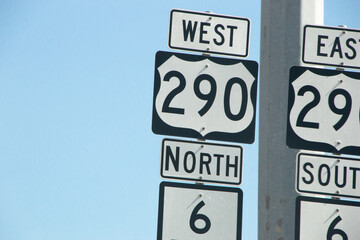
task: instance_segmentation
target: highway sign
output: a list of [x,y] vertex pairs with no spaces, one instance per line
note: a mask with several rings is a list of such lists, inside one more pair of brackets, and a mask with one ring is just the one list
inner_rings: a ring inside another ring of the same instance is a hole
[[157,240],[183,239],[200,240],[241,240],[242,212],[242,191],[238,188],[230,188],[189,184],[172,183],[168,182],[162,182],[160,186],[158,228]]
[[258,63],[251,61],[194,55],[166,52],[159,51],[156,55],[152,129],[154,133],[167,135],[236,142],[249,143],[254,142],[255,128],[255,117]]
[[209,13],[173,9],[170,14],[169,34],[169,38],[168,42],[169,48],[174,49],[193,51],[208,53],[222,54],[240,57],[247,57],[249,50],[250,26],[250,19]]
[[354,72],[302,67],[291,67],[290,72],[287,135],[287,145],[292,148],[356,155],[360,155],[360,96],[359,92],[360,86],[360,73]]
[[318,64],[346,68],[360,68],[360,29],[353,29],[337,27],[319,26],[307,25],[304,27],[303,44],[303,63]]
[[301,193],[306,193],[326,195],[342,197],[360,198],[360,159],[337,156],[333,156],[321,154],[313,154],[300,152],[297,156],[297,177],[296,190]]
[[186,141],[174,139],[163,139],[162,143],[161,158],[161,177],[166,178],[188,180],[203,182],[207,182],[231,184],[241,184],[242,176],[242,146],[210,143],[202,141]]
[[360,202],[344,201],[329,199],[322,199],[306,197],[297,197],[296,204],[296,215],[295,240],[311,240],[315,239],[322,240],[346,240],[359,239],[359,226]]

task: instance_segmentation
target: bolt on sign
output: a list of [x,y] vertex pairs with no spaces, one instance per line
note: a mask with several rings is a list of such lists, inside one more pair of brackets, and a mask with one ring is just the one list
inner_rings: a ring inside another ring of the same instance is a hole
[[249,50],[250,26],[250,20],[245,18],[216,14],[183,10],[173,9],[170,14],[169,34],[168,47],[174,49],[216,54],[221,54],[239,57],[247,57]]

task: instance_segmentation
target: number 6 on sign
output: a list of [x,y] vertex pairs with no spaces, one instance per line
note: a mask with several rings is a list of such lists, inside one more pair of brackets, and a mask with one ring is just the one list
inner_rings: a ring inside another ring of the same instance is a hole
[[237,142],[250,143],[254,142],[257,75],[258,66],[256,62],[251,61],[175,53],[159,52],[156,55],[152,129],[154,133],[159,134]]
[[341,236],[342,240],[348,240],[348,236],[347,235],[343,230],[339,229],[335,229],[335,226],[343,219],[339,216],[335,218],[330,225],[327,234],[327,240],[332,240],[333,236],[337,235]]
[[[202,201],[197,204],[192,213],[190,219],[190,227],[195,233],[202,234],[208,232],[211,226],[211,222],[209,218],[206,215],[198,213],[201,208],[206,205],[205,204],[204,201]],[[197,220],[201,220],[205,223],[203,227],[201,228],[200,226],[200,228],[195,225],[195,223]]]
[[358,218],[360,214],[360,203],[358,202],[308,197],[298,197],[296,200],[296,213],[295,240],[308,240],[312,239],[327,240],[351,240],[359,239],[359,223]]
[[169,182],[162,182],[160,186],[159,203],[158,230],[158,235],[157,240],[183,239],[200,240],[241,240],[242,208],[242,191],[238,188],[221,187],[179,183]]

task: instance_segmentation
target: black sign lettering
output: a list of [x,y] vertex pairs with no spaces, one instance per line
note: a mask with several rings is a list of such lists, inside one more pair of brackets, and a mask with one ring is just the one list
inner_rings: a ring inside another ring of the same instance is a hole
[[172,151],[170,146],[166,146],[165,163],[165,169],[168,170],[169,170],[169,162],[170,158],[175,170],[178,171],[179,171],[179,152],[180,148],[178,147],[176,147],[176,158],[174,155]]
[[[196,164],[196,158],[194,153],[190,151],[189,151],[185,153],[184,158],[184,170],[188,173],[192,173],[194,171]],[[188,160],[191,160],[192,161],[192,165],[190,169],[188,167]]]
[[336,166],[335,167],[335,185],[340,188],[343,188],[346,184],[347,171],[347,167],[344,167],[343,170],[343,177],[342,184],[339,184],[339,180],[338,178],[339,174],[339,170],[338,168],[340,167]]
[[236,155],[234,160],[235,160],[233,164],[230,163],[230,157],[228,154],[226,157],[226,176],[229,176],[230,168],[233,168],[234,170],[234,176],[237,177],[238,173],[237,168],[238,170],[238,158]]
[[333,42],[333,47],[331,52],[330,57],[333,57],[336,51],[338,53],[340,58],[344,58],[343,57],[341,46],[339,37],[336,37],[334,43]]
[[229,46],[232,47],[233,45],[234,30],[238,28],[235,26],[231,26],[229,25],[226,27],[230,29],[230,41]]
[[218,40],[214,38],[213,40],[215,44],[219,46],[224,44],[225,40],[224,35],[223,36],[222,32],[220,32],[219,28],[222,28],[220,29],[225,30],[225,28],[222,24],[218,24],[214,27],[216,28],[214,29],[216,34],[219,35],[219,36],[221,40],[219,42]]
[[326,57],[329,56],[325,53],[322,53],[321,51],[321,47],[324,47],[325,45],[326,44],[322,43],[322,39],[328,39],[328,36],[320,35],[318,37],[317,51],[317,55],[320,56]]
[[346,45],[352,52],[352,55],[350,55],[346,52],[345,54],[346,58],[351,60],[356,58],[357,54],[356,55],[356,51],[355,49],[350,43],[356,44],[356,40],[352,38],[349,38],[348,40],[347,38]]
[[222,154],[213,154],[215,155],[213,156],[217,158],[217,162],[216,175],[219,176],[220,174],[220,162],[222,157],[223,159],[224,155]]
[[212,24],[205,22],[201,22],[200,25],[200,43],[208,44],[211,42],[207,40],[205,40],[203,39],[203,35],[208,33],[207,32],[207,31],[204,30],[204,26],[209,26]]
[[186,26],[186,20],[184,20],[182,21],[183,25],[183,29],[184,41],[187,41],[190,34],[190,41],[193,42],[194,40],[195,35],[198,22],[196,20],[192,26],[192,21],[189,21]]
[[[325,186],[327,186],[329,184],[330,180],[331,173],[330,172],[330,168],[329,166],[325,164],[321,164],[319,168],[318,175],[318,180],[320,184],[320,185]],[[324,181],[322,180],[322,176],[325,175],[326,175],[326,180]],[[326,171],[324,174],[323,171],[324,167],[326,170]]]
[[203,168],[205,165],[207,172],[207,174],[211,175],[209,164],[211,163],[211,155],[207,153],[200,153],[200,174],[203,174]]
[[302,177],[303,182],[307,184],[309,184],[313,183],[314,179],[314,177],[312,173],[308,168],[307,170],[307,167],[314,168],[313,164],[309,162],[306,162],[303,166],[303,170],[308,174],[309,174],[310,179],[308,180],[304,177]]
[[349,169],[353,171],[353,181],[352,188],[355,189],[356,189],[356,172],[359,171],[360,171],[360,168],[358,168],[350,167]]

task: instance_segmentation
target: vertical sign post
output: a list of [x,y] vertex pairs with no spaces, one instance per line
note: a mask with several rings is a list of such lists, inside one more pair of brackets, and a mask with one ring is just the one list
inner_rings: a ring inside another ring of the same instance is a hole
[[286,148],[286,129],[289,69],[293,65],[300,65],[301,55],[301,39],[303,26],[307,24],[323,24],[323,1],[303,0],[288,1],[284,0],[262,1],[261,44],[261,59],[260,70],[261,80],[260,84],[259,137],[259,193],[258,202],[259,206],[258,219],[258,239],[268,240],[279,239],[294,239],[295,229],[295,201],[297,194],[294,189],[295,181],[295,168],[296,150]]

